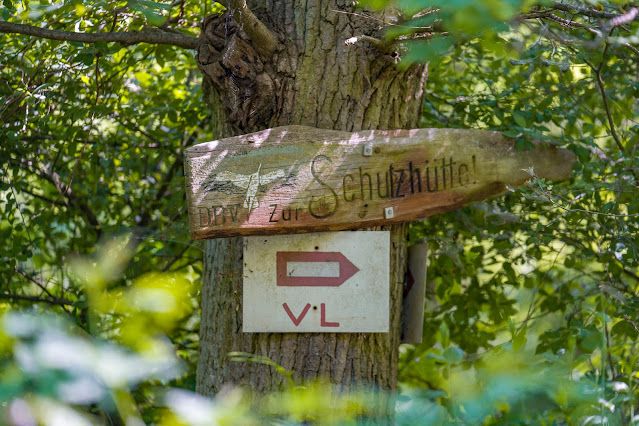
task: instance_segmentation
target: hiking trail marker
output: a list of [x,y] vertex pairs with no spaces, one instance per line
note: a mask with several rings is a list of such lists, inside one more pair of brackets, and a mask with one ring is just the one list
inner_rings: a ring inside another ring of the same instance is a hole
[[364,231],[360,232],[339,232],[246,238],[244,243],[243,318],[243,332],[387,332],[389,325],[389,275],[390,237],[388,231]]
[[189,147],[185,152],[185,179],[190,231],[194,239],[356,229],[379,225],[406,222],[457,209],[474,201],[482,200],[506,191],[507,187],[517,187],[532,178],[531,171],[538,177],[557,181],[569,178],[575,158],[573,152],[538,143],[534,150],[517,151],[514,140],[492,131],[453,129],[429,129],[346,132],[299,126],[284,126],[245,135],[218,140]]
[[[373,226],[407,222],[450,211],[504,192],[510,187],[517,187],[534,177],[558,181],[570,177],[575,158],[572,152],[537,142],[532,150],[518,151],[514,140],[492,131],[455,129],[428,129],[346,132],[292,125],[195,145],[185,150],[185,180],[190,232],[194,239],[246,236],[244,249],[243,332],[387,332],[389,325],[389,288],[390,238],[388,232],[325,232],[359,229]],[[419,279],[419,286],[410,289],[405,310],[411,313],[403,333],[406,341],[421,341],[421,328],[414,327],[422,319],[425,272],[413,268]],[[418,256],[425,263],[426,249]],[[277,234],[296,234],[266,237],[257,237]]]

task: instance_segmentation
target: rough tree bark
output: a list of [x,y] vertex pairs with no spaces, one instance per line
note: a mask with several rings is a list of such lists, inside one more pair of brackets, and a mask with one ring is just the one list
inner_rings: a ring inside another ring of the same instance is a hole
[[[396,18],[389,13],[372,15],[353,9],[353,2],[336,0],[272,0],[252,9],[254,16],[245,17],[242,10],[232,10],[230,15],[209,17],[203,23],[203,33],[198,46],[197,60],[204,77],[205,100],[211,105],[219,138],[281,125],[298,124],[340,130],[413,128],[417,126],[427,71],[422,65],[402,70],[396,66],[397,53],[382,51],[366,41],[347,43],[352,37],[378,36],[382,21],[391,22]],[[242,334],[242,238],[207,240],[204,261],[200,353],[197,376],[197,392],[209,395],[216,394],[227,384],[245,385],[262,393],[279,388],[287,380],[271,367],[256,363],[231,362],[226,355],[234,350],[267,356],[285,368],[294,371],[294,378],[299,382],[323,378],[346,390],[355,385],[372,384],[391,391],[396,388],[402,290],[406,264],[407,225],[391,226],[390,333],[320,334]],[[256,16],[276,35],[277,46],[273,54],[264,48],[252,30]]]

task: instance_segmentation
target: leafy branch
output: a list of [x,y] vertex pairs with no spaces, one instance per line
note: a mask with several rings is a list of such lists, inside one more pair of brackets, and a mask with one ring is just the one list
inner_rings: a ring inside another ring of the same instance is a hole
[[123,32],[95,33],[84,33],[68,31],[52,30],[29,25],[3,21],[0,21],[0,33],[17,34],[23,34],[46,39],[62,41],[86,43],[111,42],[116,42],[125,45],[144,43],[167,45],[171,45],[194,50],[197,46],[198,38],[178,33],[168,32],[160,30],[129,31]]

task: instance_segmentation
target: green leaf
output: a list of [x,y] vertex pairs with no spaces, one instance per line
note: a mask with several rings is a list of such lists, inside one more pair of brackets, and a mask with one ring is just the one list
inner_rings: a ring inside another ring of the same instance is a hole
[[522,349],[525,345],[527,341],[527,326],[525,326],[514,336],[512,345],[514,351],[518,351]]
[[143,5],[150,9],[154,9],[169,10],[171,9],[171,4],[169,3],[163,3],[155,2],[148,0],[136,0],[136,3],[142,4]]
[[450,333],[445,321],[442,321],[439,327],[439,331],[441,336],[441,341],[442,347],[446,349],[449,346],[450,342]]
[[129,6],[134,10],[142,13],[145,17],[150,25],[159,26],[164,22],[165,18],[159,10],[167,10],[171,8],[169,4],[158,3],[146,0],[136,0],[129,2]]
[[583,330],[582,333],[583,336],[580,342],[580,347],[584,352],[589,353],[593,352],[596,349],[602,346],[603,342],[603,338],[602,334],[597,331],[593,330]]
[[518,138],[515,144],[515,146],[517,151],[519,152],[524,151],[533,147],[527,140],[523,138]]
[[510,129],[512,130],[507,130],[502,132],[503,135],[507,137],[513,138],[517,138],[521,136],[522,134],[522,133],[516,130],[514,130]]
[[452,40],[444,38],[436,38],[427,42],[414,42],[409,44],[409,52],[400,64],[404,67],[416,62],[425,62],[432,61],[436,62],[452,45]]
[[510,59],[511,66],[512,65],[524,65],[532,63],[536,58],[532,57],[534,58],[518,59],[520,60]]
[[464,353],[463,352],[460,348],[456,347],[450,347],[444,351],[443,355],[449,364],[455,364],[463,360]]
[[527,127],[527,122],[525,117],[522,113],[518,112],[513,112],[512,114],[513,118],[517,124],[521,127]]

